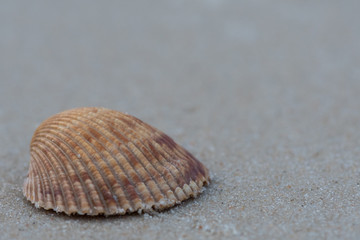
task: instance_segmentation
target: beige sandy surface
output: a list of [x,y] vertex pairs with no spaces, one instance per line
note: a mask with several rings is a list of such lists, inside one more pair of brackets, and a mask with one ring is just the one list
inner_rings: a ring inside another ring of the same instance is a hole
[[[0,239],[262,239],[266,238],[293,239],[358,239],[360,232],[360,22],[358,0],[280,1],[126,1],[75,1],[19,1],[7,0],[0,3]],[[164,131],[189,150],[211,170],[213,182],[200,197],[158,214],[108,217],[73,217],[37,209],[24,199],[20,189],[29,165],[29,145],[32,133],[42,120],[62,110],[82,106],[102,106],[130,113]]]

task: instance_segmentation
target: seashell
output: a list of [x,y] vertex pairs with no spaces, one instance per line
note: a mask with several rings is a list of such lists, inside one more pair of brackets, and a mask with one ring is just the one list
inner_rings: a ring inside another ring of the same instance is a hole
[[187,151],[176,143],[168,136],[155,128],[132,116],[116,111],[103,108],[79,108],[62,112],[51,117],[43,122],[36,130],[31,141],[30,150],[31,157],[28,175],[24,183],[23,190],[24,196],[38,208],[50,209],[68,214],[109,215],[158,210],[163,210],[192,197],[196,197],[202,190],[203,185],[210,184],[209,173],[206,167]]

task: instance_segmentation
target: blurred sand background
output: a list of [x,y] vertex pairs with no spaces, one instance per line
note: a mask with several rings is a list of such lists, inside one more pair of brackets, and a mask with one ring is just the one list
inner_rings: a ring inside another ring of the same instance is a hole
[[[0,1],[0,239],[281,239],[358,239],[360,231],[360,5],[359,0],[229,1],[216,0],[192,1],[8,1]],[[24,199],[20,190],[29,165],[29,144],[35,128],[50,115],[71,108],[82,106],[101,106],[127,112],[164,131],[189,150],[211,170],[213,182],[200,197],[186,202],[168,211],[153,215],[139,215],[108,217],[70,217],[49,211],[38,210]]]

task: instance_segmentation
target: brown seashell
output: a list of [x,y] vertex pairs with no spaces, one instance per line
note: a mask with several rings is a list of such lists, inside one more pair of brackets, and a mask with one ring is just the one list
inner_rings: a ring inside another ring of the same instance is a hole
[[68,214],[109,215],[166,209],[191,197],[195,197],[200,193],[203,186],[209,183],[209,173],[205,166],[201,163],[187,151],[162,132],[134,117],[123,113],[103,108],[80,108],[66,111],[55,115],[46,120],[37,128],[32,139],[30,149],[31,157],[28,175],[24,183],[23,190],[25,197],[36,206]]

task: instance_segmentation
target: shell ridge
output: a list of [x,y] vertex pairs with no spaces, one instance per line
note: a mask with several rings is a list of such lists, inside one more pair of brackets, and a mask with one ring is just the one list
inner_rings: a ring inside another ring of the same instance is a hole
[[194,193],[194,196],[192,197],[196,197],[197,196],[199,192],[199,188],[196,183],[197,182],[194,182],[191,178],[191,180],[189,184],[190,187]]
[[34,202],[36,202],[37,196],[37,191],[34,189],[36,189],[35,187],[36,175],[37,177],[35,170],[36,172],[35,168],[33,168],[32,175],[33,176],[30,187],[32,195],[31,197],[32,197]]
[[167,156],[169,156],[169,155],[165,155],[154,146],[151,140],[151,139],[146,138],[144,142],[145,142],[147,146],[151,149],[151,151],[158,154],[165,163],[171,165],[169,166],[164,165],[166,171],[173,172],[174,170],[172,169],[174,169],[179,173],[177,174],[176,175],[176,179],[174,183],[176,186],[174,191],[180,201],[183,201],[181,200],[185,198],[183,197],[184,193],[186,195],[179,187],[178,185],[183,184],[181,185],[185,184],[185,181],[182,173],[178,168],[177,166],[173,166],[167,159]]
[[[87,199],[87,203],[89,204],[92,209],[94,205],[91,198],[89,194],[90,191],[84,182],[79,172],[77,167],[74,164],[69,158],[68,156],[60,146],[56,144],[52,141],[48,141],[42,142],[41,139],[47,140],[47,135],[43,135],[43,134],[39,132],[38,134],[38,138],[36,141],[44,144],[48,147],[46,148],[52,149],[56,147],[54,146],[57,146],[62,155],[65,156],[65,157],[67,161],[71,166],[71,167],[74,171],[81,185],[82,191],[85,195]],[[70,181],[74,188],[74,193],[78,194],[78,190],[75,189],[74,183],[71,179]],[[53,136],[51,132],[49,135]],[[81,206],[81,204],[79,201],[79,206]],[[66,170],[68,174],[68,172],[70,170]],[[78,201],[80,198],[76,200]],[[53,145],[54,147],[50,146]]]
[[[173,155],[168,153],[162,146],[155,141],[153,139],[149,133],[148,134],[148,129],[147,129],[142,125],[138,124],[138,127],[142,129],[142,134],[148,137],[144,139],[146,140],[146,141],[151,150],[152,151],[156,152],[162,156],[165,162],[171,165],[180,173],[182,181],[183,180],[186,184],[183,172],[183,170],[173,164],[172,161],[169,160],[173,158]],[[157,129],[153,128],[150,129],[154,129],[154,132],[152,132],[153,134],[156,133]],[[179,178],[175,178],[179,180],[176,182],[181,182]],[[159,151],[159,149],[161,149],[164,151]],[[166,168],[167,168],[165,165],[163,166]],[[165,156],[164,154],[165,152]]]
[[[179,164],[182,164],[185,169],[189,169],[193,164],[190,164],[190,162],[193,163],[195,163],[195,159],[191,156],[184,152],[182,147],[174,142],[172,139],[167,139],[166,137],[165,142],[174,148],[176,153],[184,158],[187,161],[184,161]],[[200,173],[198,169],[199,168],[195,168],[197,174],[199,174]],[[186,166],[183,165],[184,162],[186,163]],[[165,144],[165,145],[167,148],[169,147]]]
[[[163,198],[167,197],[164,190],[159,185],[157,177],[161,177],[160,173],[159,173],[153,165],[151,161],[147,158],[145,156],[137,146],[135,145],[129,140],[129,144],[130,142],[134,147],[133,146],[134,150],[129,147],[132,153],[141,163],[143,167],[144,171],[146,171],[148,175],[151,180],[148,181],[150,182],[146,184],[150,190],[151,189],[156,188],[155,190],[160,192],[161,196],[157,197],[155,197],[155,192],[154,195],[155,202],[156,202]],[[140,159],[144,159],[148,162],[147,166],[144,162],[146,161]],[[151,168],[152,169],[148,169],[149,167],[150,164]],[[155,185],[151,187],[149,184]]]
[[[122,119],[118,118],[116,118],[115,121],[119,121],[122,123],[118,123],[122,126],[127,126],[124,128],[126,128],[130,131],[131,131],[130,135],[138,137],[139,141],[143,144],[143,146],[147,148],[147,149],[160,163],[164,169],[168,169],[167,168],[164,164],[164,162],[167,162],[166,158],[162,156],[163,157],[163,161],[160,161],[153,153],[154,151],[145,144],[144,143],[141,139],[139,135],[127,125],[124,124],[126,124]],[[173,173],[172,172],[171,170],[171,175],[173,176],[174,180],[178,179],[174,176],[178,175]],[[181,175],[181,172],[176,168],[176,169]],[[157,153],[161,154],[160,152],[156,151]],[[135,134],[131,134],[133,133],[134,133]],[[155,147],[154,149],[156,149]],[[150,142],[151,144],[151,141]],[[161,175],[161,172],[160,173]]]
[[[66,143],[68,146],[73,152],[76,155],[80,154],[79,151],[81,149],[81,151],[85,153],[87,157],[94,166],[95,166],[96,170],[100,175],[101,179],[97,179],[93,172],[92,175],[94,177],[93,182],[94,185],[97,190],[98,194],[98,196],[102,202],[102,206],[105,210],[105,214],[107,215],[108,214],[110,210],[107,202],[104,197],[103,193],[102,188],[100,188],[98,181],[102,179],[102,180],[105,184],[107,188],[105,191],[110,191],[112,196],[113,194],[111,188],[111,187],[106,178],[103,172],[91,155],[86,149],[82,142],[80,142],[77,138],[78,134],[77,136],[76,132],[71,129],[65,126],[62,128],[62,134],[70,139],[73,143],[80,148],[79,150],[70,146],[68,143]],[[52,124],[48,124],[47,127],[52,126]],[[89,166],[88,168],[86,165],[87,171],[89,171]],[[57,121],[53,121],[56,122],[58,126],[59,125]],[[82,160],[82,157],[78,158],[78,159]],[[96,209],[96,206],[93,207]]]
[[[96,122],[91,119],[84,117],[79,116],[77,117],[84,118],[88,121],[92,122],[96,124],[109,133],[108,135],[113,136],[114,139],[122,143],[130,152],[137,160],[142,166],[147,175],[148,178],[152,178],[152,177],[140,160],[124,142],[116,136],[104,126],[99,123]],[[145,182],[143,177],[135,168],[131,163],[131,162],[128,158],[128,154],[125,154],[121,149],[117,148],[116,148],[132,168],[133,170],[142,181],[140,182]],[[116,142],[110,139],[109,138],[106,133],[101,132],[103,131],[99,131],[93,126],[88,126],[90,127],[108,141],[116,146]],[[113,158],[119,165],[120,166],[121,165],[118,161],[116,157],[114,155],[113,150],[110,150],[107,146],[103,144],[99,141],[99,143],[103,146],[106,151],[110,153],[110,154]],[[156,199],[155,198],[154,194],[149,187],[145,184],[144,184],[148,190],[148,191],[153,199],[154,200]],[[89,133],[91,135],[96,139],[97,139],[93,134]],[[89,124],[89,122],[86,122],[80,121],[84,123]]]
[[182,153],[183,151],[185,155],[189,156],[189,157],[192,161],[197,167],[198,172],[202,175],[204,175],[202,176],[208,175],[207,170],[199,160],[191,153],[184,148],[182,148]]
[[[171,187],[171,185],[169,185],[169,183],[165,178],[161,172],[160,173],[159,167],[155,167],[155,165],[151,162],[153,161],[149,161],[150,163],[154,168],[160,176],[169,187],[172,192],[175,193],[175,188]],[[166,169],[164,165],[162,163],[157,157],[153,155],[152,151],[145,146],[146,145],[142,143],[140,139],[139,142],[145,147],[149,154],[150,154],[154,157],[153,158],[157,160],[156,162],[162,167],[162,170]],[[137,144],[132,141],[130,137],[129,139],[129,132],[126,137],[125,135],[124,135],[127,139],[136,146],[139,150],[141,152],[145,155],[144,153]],[[118,123],[123,126],[123,123],[120,118],[116,118],[115,121],[119,121],[122,123]],[[174,181],[176,181],[176,179],[174,175],[170,171],[170,174]],[[122,134],[115,128],[113,129],[120,134]],[[163,193],[164,197],[168,195]],[[155,182],[158,186],[158,182],[156,181]],[[127,128],[126,130],[132,130],[128,128]],[[130,133],[131,137],[133,134]],[[100,116],[99,118],[101,118]]]
[[[206,171],[204,168],[203,164],[198,161],[193,155],[184,148],[171,139],[172,141],[171,143],[179,153],[181,155],[188,160],[187,163],[188,167],[185,169],[189,169],[192,165],[196,167],[192,169],[195,169],[196,175],[201,175],[205,177],[205,173]],[[203,170],[203,171],[201,170],[202,168]],[[204,174],[203,172],[204,170]]]
[[[104,160],[112,174],[116,180],[117,183],[123,187],[124,187],[120,179],[119,178],[118,174],[115,173],[112,166],[111,165],[108,161],[108,159],[91,143],[84,138],[84,139],[87,143],[89,145],[96,151],[99,156],[102,156],[101,160],[102,159],[106,159],[106,161]],[[121,167],[118,162],[115,156],[106,148],[101,141],[96,141],[104,147],[104,148],[120,167]],[[82,129],[87,132],[87,134],[95,138],[95,136],[84,128],[80,125],[78,124],[74,124],[73,122],[73,125],[77,126],[77,127]],[[77,119],[68,117],[62,116],[62,119],[69,119],[84,123],[86,123]],[[125,199],[127,203],[128,204],[132,207],[131,205],[129,196],[125,196]],[[117,201],[115,201],[117,206],[117,208],[121,208],[121,207]],[[114,191],[110,191],[112,192],[112,196],[116,196],[117,195]],[[61,122],[62,122],[66,123],[64,121],[58,120],[58,123],[62,125]],[[112,190],[114,188],[109,184]],[[125,192],[123,193],[126,195],[127,195]],[[97,133],[101,134],[100,132]],[[127,174],[125,173],[124,173],[125,175]]]
[[[190,169],[192,167],[189,163],[189,161],[193,162],[188,155],[184,154],[181,150],[182,150],[182,147],[177,144],[169,137],[163,133],[158,131],[154,131],[151,135],[150,132],[148,135],[150,139],[154,140],[154,141],[158,147],[162,149],[165,153],[167,153],[169,157],[170,157],[168,162],[175,166],[177,165],[171,160],[181,159],[183,160],[178,162],[181,166],[181,171],[185,182],[187,183],[189,180],[186,176],[186,169]],[[165,144],[158,143],[154,138],[152,134],[156,136],[156,138],[161,139],[163,140]],[[196,176],[199,172],[195,167],[196,174]],[[172,148],[171,150],[169,146],[173,147]]]
[[[151,165],[154,169],[155,174],[154,179],[155,184],[157,185],[164,197],[171,199],[172,198],[167,195],[169,195],[168,191],[170,191],[172,195],[173,196],[178,200],[175,195],[174,192],[175,189],[172,188],[167,181],[161,172],[160,169],[164,170],[165,169],[164,167],[158,159],[143,145],[143,146],[147,152],[145,154],[145,151],[140,148],[138,144],[134,141],[130,141],[147,160],[149,158],[145,155],[151,155],[152,158],[156,160],[157,161],[149,161]],[[171,175],[174,180],[176,179]],[[166,184],[166,186],[162,185]]]
[[[180,162],[182,169],[191,169],[189,164],[189,160],[197,166],[203,167],[205,172],[206,171],[202,164],[195,158],[191,154],[187,154],[184,152],[182,147],[174,142],[170,137],[153,127],[134,117],[127,115],[125,115],[129,118],[134,118],[140,128],[145,132],[148,137],[148,142],[150,143],[154,142],[154,144],[162,149],[165,154],[169,157],[167,162],[171,163],[175,168],[179,169],[170,159],[179,158],[185,160]],[[164,144],[165,148],[156,141],[152,141],[153,139],[152,134],[156,135],[156,137],[161,138],[165,141],[166,144]],[[189,175],[191,173],[183,172],[179,170],[182,175],[185,184],[189,184],[190,180],[191,180],[191,176],[185,177],[185,173]],[[195,168],[195,175],[201,175],[205,178],[204,174],[202,174],[198,168]],[[173,150],[177,154],[172,153],[171,149],[167,145],[173,146]],[[150,133],[148,129],[155,129]],[[187,166],[182,165],[185,161]],[[167,159],[167,157],[164,158]],[[154,148],[157,149],[159,148]],[[161,151],[160,152],[161,155]]]
[[[95,209],[95,203],[92,203],[93,199],[92,198],[89,194],[90,190],[86,185],[83,180],[80,173],[78,171],[78,167],[73,167],[78,177],[81,182],[83,189],[88,189],[87,191],[83,191],[86,193],[91,209]],[[89,176],[92,180],[93,182],[93,177],[86,165],[87,164],[82,161],[82,158],[80,158],[79,161],[84,168]],[[63,153],[66,157],[69,163],[70,163],[73,165],[73,163],[71,159],[70,160],[68,154],[66,153],[62,150]],[[64,141],[60,139],[63,143],[63,144],[67,146],[68,150],[69,148],[69,147]],[[51,134],[55,137],[58,137],[52,133],[53,130],[51,130]],[[74,153],[72,149],[69,150]]]
[[[158,151],[155,152],[159,153],[162,156],[161,160],[153,154],[155,148],[153,149],[149,148],[146,144],[143,143],[140,137],[138,137],[139,140],[151,153],[161,164],[163,166],[164,170],[168,170],[172,177],[174,178],[175,182],[178,182],[179,180],[180,179],[176,176],[178,175],[172,172],[174,171],[167,169],[167,168],[164,164],[164,162],[168,162],[164,156]],[[117,123],[123,126],[126,124],[122,119],[118,118],[116,118],[115,121],[119,121],[122,123]],[[138,136],[135,131],[134,132],[131,128],[127,127],[127,129],[133,132],[135,134],[130,134],[133,135]],[[172,188],[175,195],[176,191],[176,187],[170,187]],[[176,170],[181,174],[182,174],[179,169],[175,167]],[[152,144],[151,141],[149,142],[150,146]],[[169,184],[170,184],[167,180],[166,182]],[[163,175],[163,173],[159,173],[162,175]],[[126,126],[128,126],[127,124]],[[105,114],[104,115],[105,117]]]
[[[180,169],[180,167],[174,164],[171,160],[172,159],[179,158],[175,155],[170,153],[164,148],[159,144],[153,141],[152,140],[151,138],[147,138],[146,141],[153,146],[154,150],[155,151],[156,151],[160,154],[161,154],[168,164],[169,164],[176,169],[177,169],[181,176],[180,176],[182,181],[186,184],[186,180],[184,176],[183,168]],[[179,184],[181,184],[180,181]]]
[[[70,174],[68,170],[64,165],[60,159],[58,158],[58,154],[53,151],[53,148],[48,144],[55,144],[50,140],[49,142],[49,139],[44,137],[43,138],[41,134],[40,133],[38,139],[35,140],[34,143],[36,142],[41,143],[44,149],[44,150],[49,152],[54,156],[54,160],[60,165],[61,169],[65,176],[69,185],[70,185],[72,189],[73,199],[76,205],[77,210],[78,209],[82,209],[79,207],[81,206],[79,202],[79,197],[78,193],[75,188],[73,182],[70,178]],[[69,210],[70,213],[70,207],[68,210]]]
[[[126,174],[128,180],[129,179],[130,181],[130,176],[128,176],[128,173],[124,170],[123,166],[119,163],[117,158],[114,155],[113,157],[114,159],[118,165],[121,169],[125,176]],[[138,197],[139,200],[142,201],[142,197],[141,199],[140,195],[136,189],[136,187],[135,182],[131,181],[130,182],[132,187],[136,193]],[[125,160],[126,161],[127,161],[124,155],[125,154],[120,153],[123,157]],[[132,205],[131,202],[130,200],[129,203],[131,205]],[[59,121],[58,123],[59,125],[61,121]],[[119,181],[121,185],[122,185],[121,181]],[[128,200],[132,199],[130,198],[130,196]],[[134,206],[130,206],[132,207]]]
[[[198,167],[191,167],[191,165],[189,163],[190,160],[193,164],[194,162],[194,161],[190,159],[190,157],[185,154],[182,154],[180,150],[178,150],[178,146],[176,146],[175,144],[174,149],[176,149],[176,153],[175,154],[171,154],[171,152],[167,145],[165,144],[163,145],[159,144],[160,147],[171,156],[172,156],[172,159],[176,160],[177,158],[184,159],[184,161],[180,161],[179,164],[182,165],[183,173],[182,171],[184,180],[187,184],[191,179],[191,176],[187,176],[189,175],[189,169],[195,170],[195,175],[197,175],[201,174],[197,168]],[[169,161],[171,164],[176,165],[173,161]],[[184,166],[183,163],[186,162],[187,166]],[[166,139],[165,141],[168,143]],[[186,170],[187,168],[187,172]]]
[[[147,136],[148,136],[149,142],[151,142],[157,146],[164,150],[163,151],[167,153],[170,158],[168,159],[171,159],[174,155],[165,150],[158,142],[154,141],[154,139],[152,136],[152,134],[156,135],[157,137],[161,138],[161,135],[166,136],[168,136],[157,129],[145,123],[139,119],[138,118],[127,115],[124,115],[129,119],[133,119],[136,123],[139,128],[141,128],[143,134]],[[181,171],[180,168],[174,165],[170,160],[166,160],[168,158],[164,157],[167,162],[173,165],[181,174],[184,179],[184,176],[183,169],[186,169],[186,166],[184,166],[183,161],[180,161],[180,165],[182,166]],[[150,133],[149,129],[153,130]],[[176,150],[178,149],[174,148],[175,151],[178,151]],[[160,153],[161,153],[161,151],[157,151]],[[155,149],[159,149],[157,148],[155,147]]]
[[[139,125],[147,134],[151,140],[155,140],[152,136],[152,134],[156,136],[158,138],[163,140],[166,144],[162,145],[155,141],[156,145],[163,149],[163,151],[167,153],[170,157],[169,159],[179,158],[185,160],[178,163],[182,166],[182,170],[191,168],[189,162],[190,161],[194,164],[196,160],[196,165],[197,167],[199,163],[202,165],[199,161],[190,154],[191,153],[187,154],[186,153],[183,148],[179,145],[170,137],[159,130],[147,124],[139,119],[135,118],[136,121]],[[195,168],[196,175],[200,174],[204,176],[199,170],[198,168]],[[186,182],[190,180],[185,177],[185,172],[181,171],[185,181]],[[172,146],[173,150],[176,154],[172,153],[171,149],[167,146]],[[153,129],[155,130],[150,133],[148,129]],[[172,161],[167,161],[169,162],[173,165]],[[184,164],[185,162],[186,166]],[[127,116],[130,117],[132,116]]]
[[30,185],[32,180],[33,180],[32,176],[33,172],[32,174],[33,169],[31,168],[33,168],[31,162],[30,164],[28,173],[28,177],[25,180],[24,184],[23,189],[24,192],[29,193],[29,194],[26,194],[27,199],[29,199],[30,200],[28,196],[30,194]]
[[47,198],[45,202],[45,206],[46,208],[46,204],[50,204],[53,206],[57,205],[56,204],[56,195],[54,191],[55,191],[54,182],[53,178],[52,178],[47,170],[50,169],[48,167],[52,168],[50,164],[48,164],[47,167],[45,165],[46,164],[42,161],[48,161],[44,159],[43,160],[43,156],[37,148],[36,149],[32,149],[32,152],[34,156],[36,156],[33,160],[35,164],[36,165],[40,168],[46,173],[46,177],[44,177],[44,183],[47,179],[49,189],[51,194],[50,194],[49,198]]
[[[95,177],[86,164],[83,160],[81,157],[79,160],[85,171],[91,180],[94,187],[96,191],[103,208],[105,206],[105,202],[101,193],[100,187],[98,185],[97,181],[95,181]],[[66,135],[68,134],[57,132],[53,133],[54,130],[59,130],[56,128],[51,128],[51,130],[48,123],[47,128],[48,130],[54,138],[56,138],[60,141],[65,145],[67,149],[75,155],[77,155],[77,150],[76,150],[70,146],[69,145],[65,140],[58,136],[60,135],[67,138],[71,140],[73,138]],[[90,188],[87,187],[89,194],[90,198],[93,200],[93,204],[92,209],[93,209],[97,210],[98,206],[96,206],[96,204],[95,199],[91,196],[91,192]],[[81,173],[80,176],[81,178]]]
[[45,191],[44,195],[46,196],[46,201],[44,201],[45,205],[44,207],[46,207],[47,203],[49,203],[50,202],[53,206],[56,200],[54,190],[53,183],[51,180],[51,178],[48,172],[45,170],[46,168],[42,162],[41,158],[37,150],[35,148],[32,152],[34,156],[34,157],[33,161],[41,168],[43,169],[46,175],[46,178],[44,178],[44,183],[47,177],[48,186],[50,190],[51,194],[51,198],[49,199]]
[[34,171],[35,177],[33,182],[32,180],[32,185],[34,186],[32,186],[34,190],[34,201],[37,202],[39,201],[39,191],[38,187],[39,175],[35,167]]
[[[122,145],[126,146],[127,150],[131,153],[133,157],[135,157],[137,161],[141,166],[143,171],[146,172],[146,178],[150,178],[155,183],[157,188],[165,198],[166,195],[161,188],[157,185],[157,181],[156,180],[148,170],[145,166],[144,161],[138,156],[134,152],[129,146],[129,145],[124,142],[121,138],[114,133],[114,131],[117,131],[121,136],[123,138],[128,142],[130,143],[132,141],[129,139],[124,135],[116,129],[115,128],[113,132],[108,129],[108,125],[105,121],[100,121],[104,124],[97,123],[99,122],[91,121],[95,123],[107,132],[109,134],[103,133],[101,133],[105,138],[111,142],[111,143],[116,144],[116,142],[108,138],[110,137],[122,143]],[[155,200],[156,199],[155,194],[147,184],[145,184],[145,185],[150,193],[152,194],[152,198]],[[143,176],[137,171],[136,170],[134,166],[128,161],[131,166],[132,166],[134,170],[139,176],[142,180],[145,180]],[[156,171],[151,162],[147,159],[148,161],[154,169],[154,171]],[[126,156],[129,154],[122,154]],[[136,148],[140,151],[141,153],[140,149]],[[120,151],[122,152],[121,148]]]
[[[151,141],[147,144],[144,143],[141,139],[141,138],[135,131],[128,127],[129,126],[124,124],[127,124],[121,119],[114,119],[117,121],[122,123],[117,123],[120,124],[122,126],[126,126],[125,128],[132,132],[130,134],[132,137],[133,135],[136,136],[143,145],[155,158],[161,164],[163,168],[162,170],[164,171],[168,171],[172,178],[173,178],[174,182],[178,182],[181,180],[178,178],[178,174],[171,169],[167,169],[169,168],[166,166],[167,161],[168,162],[164,156],[158,151],[157,151],[155,147],[151,147],[152,145]],[[171,187],[170,182],[166,181],[171,188],[173,189],[173,193],[175,194],[176,187]],[[177,173],[181,174],[180,170],[176,168],[174,169],[178,172]],[[162,156],[160,158],[154,153],[157,153]],[[164,175],[163,171],[159,173],[162,175]]]
[[[166,151],[165,148],[164,151],[168,153],[171,156],[180,157],[176,155],[181,155],[184,160],[189,160],[193,162],[193,158],[192,160],[189,155],[185,154],[182,150],[184,149],[179,145],[170,137],[154,127],[153,127],[139,119],[135,117],[129,116],[131,115],[125,115],[129,118],[134,118],[134,119],[138,125],[142,128],[144,132],[146,132],[150,139],[157,143],[160,147],[164,148],[164,147],[154,139],[152,135],[155,135],[158,139],[162,139],[166,144],[163,145],[166,147]],[[180,161],[180,163],[179,163],[182,167],[182,169],[189,169],[190,165],[188,161]],[[171,149],[170,150],[168,146],[172,146],[173,147],[173,151],[177,153],[175,156],[175,154],[171,154]],[[152,133],[151,131],[150,133],[148,129],[153,129]],[[197,173],[199,173],[198,170]],[[184,172],[183,175],[184,177]]]
[[[103,147],[110,155],[115,161],[124,174],[127,178],[131,184],[131,185],[136,192],[136,193],[139,198],[139,200],[143,201],[143,198],[140,196],[143,195],[139,193],[140,191],[136,186],[135,182],[132,178],[125,170],[121,163],[119,161],[118,157],[116,157],[116,154],[105,145],[99,141],[98,141]],[[136,174],[139,179],[143,179],[142,178],[134,168],[128,159],[126,154],[120,149],[116,148],[118,152],[126,162],[127,163],[131,166],[133,170]],[[87,126],[89,127],[98,133],[105,139],[115,144],[116,143],[110,140],[109,140],[107,136],[102,132],[97,130],[96,128],[92,126]],[[78,120],[84,123],[89,124],[88,122],[83,122],[88,121],[96,123],[90,119],[85,117],[81,117],[87,119],[82,121]],[[119,178],[118,181],[123,187],[122,181]],[[79,116],[75,114],[71,116],[74,116],[79,117]],[[128,200],[132,199],[128,195]],[[100,125],[103,129],[104,127],[97,123],[98,125]],[[90,133],[89,134],[93,136],[93,135],[94,134]],[[98,138],[94,137],[94,138],[98,140]],[[116,175],[117,179],[118,177],[116,173]],[[150,190],[149,193],[151,194]],[[70,115],[72,114],[67,114]],[[129,203],[131,202],[130,200]]]
[[32,175],[32,180],[28,183],[28,187],[30,195],[30,200],[33,201],[34,201],[32,191],[32,187],[34,179],[34,173],[32,168],[31,177]]
[[[55,185],[59,185],[58,186],[60,190],[61,198],[62,198],[61,203],[64,204],[65,210],[66,212],[68,209],[68,205],[66,200],[65,193],[63,189],[62,184],[60,184],[60,178],[56,168],[51,161],[47,155],[42,151],[38,148],[34,148],[34,151],[38,153],[38,156],[42,155],[44,160],[48,163],[53,170],[56,181],[52,183],[52,189],[56,190]],[[57,194],[56,195],[54,191],[53,193],[54,193],[53,197],[54,197],[53,201],[54,200],[53,204],[57,207],[58,207],[58,203],[56,198]],[[50,175],[49,176],[49,180],[52,181]],[[44,162],[42,161],[38,161],[42,163]],[[45,165],[42,166],[45,167]]]
[[[38,174],[40,183],[40,187],[39,191],[41,192],[41,197],[39,199],[39,205],[44,205],[44,198],[45,194],[46,190],[45,192],[45,187],[43,181],[43,175],[41,171],[40,170],[39,166],[37,166],[37,164],[33,162],[31,165],[34,165],[32,166],[33,170],[35,167],[35,169]],[[40,203],[42,202],[43,204]]]
[[[117,128],[114,128],[114,132],[112,132],[110,133],[116,137],[118,137],[115,135],[115,131],[119,134],[124,136],[124,138],[125,138],[137,148],[148,161],[150,164],[154,169],[154,170],[163,181],[168,187],[169,189],[173,194],[175,189],[170,186],[168,182],[164,177],[162,173],[160,172],[159,167],[165,169],[165,168],[159,160],[153,155],[149,149],[146,149],[148,153],[149,154],[144,154],[146,153],[142,150],[141,149],[137,143],[131,140],[128,136],[130,134],[125,134],[120,132]],[[155,177],[153,178],[155,183],[158,187],[162,193],[163,197],[167,197],[168,194],[165,193],[165,189],[164,191],[159,185],[158,180],[157,181]],[[154,165],[156,164],[152,162],[154,161],[150,161],[148,157],[145,156],[150,154],[153,157],[151,158],[156,159],[157,166]],[[172,178],[175,180],[174,176],[171,173]],[[143,147],[146,148],[146,147],[143,143]],[[119,119],[115,119],[120,121],[122,121]],[[100,115],[99,118],[101,118]],[[109,132],[111,131],[109,130],[108,130]]]
[[[87,146],[90,146],[91,149],[95,150],[96,154],[101,157],[99,158],[106,164],[112,175],[117,182],[119,182],[118,176],[115,173],[107,157],[105,157],[97,147],[86,139],[83,135],[78,135],[84,140],[85,144],[86,145],[82,144],[85,152],[89,157],[90,158],[94,158],[93,154],[92,154],[87,150]],[[122,208],[121,207],[118,201],[113,197],[116,196],[116,191],[105,176],[102,171],[98,170],[104,181],[107,184],[112,197],[112,199],[116,205],[116,209]],[[87,133],[89,135],[95,138],[96,137],[79,124],[75,124],[74,121],[81,122],[77,119],[72,119],[72,124],[77,128],[81,129]],[[62,115],[62,119],[57,122],[59,124],[62,122],[66,123],[65,122],[61,120],[66,118],[67,117],[63,116]],[[101,142],[102,141],[96,141],[104,147],[107,151],[109,154],[109,152]],[[69,131],[70,129],[76,133],[76,129],[69,127]]]

